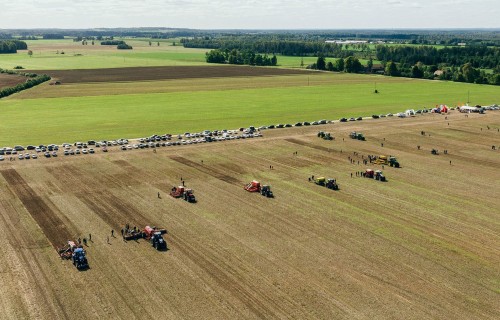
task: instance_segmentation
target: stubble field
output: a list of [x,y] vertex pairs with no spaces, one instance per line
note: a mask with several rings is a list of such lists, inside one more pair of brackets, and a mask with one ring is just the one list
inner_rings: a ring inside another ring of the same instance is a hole
[[[500,147],[500,113],[491,112],[485,115],[471,114],[468,118],[456,112],[449,115],[426,115],[405,119],[385,119],[310,127],[264,131],[264,138],[158,149],[157,153],[147,150],[119,151],[77,157],[0,162],[0,298],[3,319],[122,318],[248,319],[265,318],[322,319],[498,319],[500,315],[498,300],[500,292],[500,231],[498,201],[500,194],[499,151],[490,149],[492,145]],[[168,252],[157,252],[144,241],[126,243],[109,235],[112,228],[117,235],[125,223],[138,226],[151,224],[167,228]],[[83,237],[93,233],[87,249],[91,269],[80,273],[67,261],[60,261],[54,248],[69,238]],[[356,164],[369,154],[390,154],[398,156],[402,169],[385,168],[386,184],[350,175],[367,167]],[[167,196],[171,187],[180,183],[181,176],[195,191],[198,203],[192,204]],[[276,198],[270,199],[243,191],[243,184],[254,179],[272,185]],[[310,175],[338,178],[340,191],[332,191],[307,182]],[[348,139],[348,132],[360,129],[368,139],[364,142]],[[337,139],[327,142],[316,137],[317,130],[331,131]],[[436,157],[429,153],[433,147],[442,153]]]

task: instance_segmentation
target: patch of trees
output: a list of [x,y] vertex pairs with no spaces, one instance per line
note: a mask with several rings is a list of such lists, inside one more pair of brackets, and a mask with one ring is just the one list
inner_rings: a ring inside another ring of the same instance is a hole
[[133,47],[125,43],[121,43],[123,44],[119,44],[117,47],[117,49],[125,50],[132,49],[133,49]]
[[320,55],[315,63],[306,67],[310,69],[322,70],[351,73],[361,73],[366,71],[366,69],[361,63],[357,57],[351,56],[344,59],[342,58],[337,59],[334,63],[330,61],[327,64],[324,57]]
[[206,53],[206,63],[223,63],[241,65],[269,66],[277,66],[277,58],[275,54],[271,58],[266,54],[257,54],[251,51],[240,51],[235,49],[231,50],[227,50],[223,51],[218,49],[214,49]]
[[38,75],[31,73],[19,73],[14,71],[8,70],[4,70],[0,69],[0,73],[17,74],[23,75],[29,78],[26,81],[26,82],[18,84],[14,87],[10,87],[0,90],[0,98],[2,98],[10,95],[33,87],[37,85],[47,81],[51,79],[48,75],[44,74],[42,75]]
[[392,61],[404,64],[409,64],[413,65],[419,62],[428,65],[436,65],[442,63],[452,66],[460,66],[469,63],[476,68],[494,68],[500,64],[500,47],[477,46],[457,47],[447,47],[440,49],[430,46],[390,46],[378,45],[376,48],[376,56],[378,60],[385,61]]
[[64,39],[64,35],[62,34],[53,33],[51,34],[43,34],[42,37],[44,39]]
[[352,52],[342,49],[342,45],[331,43],[326,43],[323,41],[297,40],[275,39],[269,39],[265,38],[261,39],[253,37],[241,36],[243,37],[222,37],[216,38],[202,37],[191,39],[180,39],[183,46],[187,48],[198,48],[226,50],[231,50],[235,49],[241,51],[248,51],[266,53],[278,54],[290,56],[313,56],[319,53],[326,57],[346,57],[352,55]]
[[0,40],[0,54],[5,53],[17,53],[17,50],[23,50],[27,49],[27,45],[24,41],[16,40]]
[[125,44],[125,41],[119,40],[105,40],[107,41],[103,41],[102,40],[101,45],[118,45]]

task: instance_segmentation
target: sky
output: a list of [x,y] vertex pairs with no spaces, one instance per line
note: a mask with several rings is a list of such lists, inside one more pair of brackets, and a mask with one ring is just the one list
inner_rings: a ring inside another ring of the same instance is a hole
[[250,0],[116,0],[0,0],[0,29],[59,28],[74,29],[128,27],[159,27],[205,29],[365,29],[369,28],[384,29],[429,28],[500,28],[500,0],[387,0],[383,1],[371,0]]

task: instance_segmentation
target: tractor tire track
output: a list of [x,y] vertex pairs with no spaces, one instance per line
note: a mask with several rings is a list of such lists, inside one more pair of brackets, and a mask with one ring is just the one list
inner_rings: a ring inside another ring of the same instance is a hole
[[[30,284],[34,284],[36,288],[35,290],[30,289],[40,296],[43,302],[43,306],[47,307],[53,319],[59,318],[60,314],[56,311],[60,311],[66,320],[70,318],[61,301],[50,285],[51,282],[43,271],[38,260],[31,255],[28,256],[29,251],[22,249],[16,251],[22,262],[22,266],[24,266],[27,273]],[[29,246],[32,239],[26,236],[22,236],[17,232],[8,232],[8,240],[12,248],[25,248]],[[17,230],[15,226],[18,218],[14,210],[7,210],[0,215],[0,220],[4,226],[8,226],[6,230]]]
[[1,171],[1,174],[8,183],[10,188],[22,203],[31,216],[39,226],[54,248],[59,247],[72,237],[72,234],[63,222],[49,206],[44,201],[27,183],[19,174],[15,169],[7,169]]
[[170,156],[170,159],[180,163],[198,170],[199,171],[230,184],[237,185],[239,186],[244,185],[244,182],[213,168],[208,168],[204,166],[185,158],[181,156]]

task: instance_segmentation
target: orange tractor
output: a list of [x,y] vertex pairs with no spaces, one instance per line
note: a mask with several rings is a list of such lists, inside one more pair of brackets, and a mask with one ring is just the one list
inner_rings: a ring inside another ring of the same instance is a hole
[[196,202],[196,197],[195,199],[194,193],[192,189],[185,188],[184,186],[179,186],[177,187],[173,187],[171,190],[170,195],[175,198],[182,198],[186,201],[192,203]]

